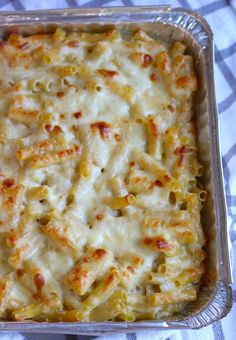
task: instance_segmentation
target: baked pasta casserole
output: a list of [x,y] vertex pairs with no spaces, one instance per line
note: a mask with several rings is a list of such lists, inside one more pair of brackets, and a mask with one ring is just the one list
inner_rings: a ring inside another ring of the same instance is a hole
[[199,163],[193,112],[194,93],[198,87],[193,57],[185,53],[186,46],[178,41],[172,45],[152,38],[142,31],[137,31],[127,40],[116,29],[101,33],[69,32],[57,28],[54,34],[41,34],[24,37],[14,32],[0,43],[0,248],[0,317],[5,320],[66,321],[131,321],[163,318],[182,311],[188,302],[196,300],[200,280],[204,272],[205,240],[200,221],[200,212],[207,193],[198,182],[203,173],[203,166]]

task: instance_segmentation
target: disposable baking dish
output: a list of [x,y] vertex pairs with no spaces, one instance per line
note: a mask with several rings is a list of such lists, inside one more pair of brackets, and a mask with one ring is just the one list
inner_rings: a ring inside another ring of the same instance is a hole
[[208,242],[208,268],[206,284],[202,286],[197,301],[188,305],[188,309],[183,314],[167,319],[155,321],[143,321],[131,323],[125,322],[84,322],[66,323],[8,322],[0,321],[0,330],[31,332],[92,334],[97,335],[106,333],[125,332],[153,329],[172,329],[199,328],[207,325],[226,316],[232,306],[231,277],[231,269],[229,253],[229,241],[227,228],[226,209],[222,176],[222,172],[219,143],[218,116],[214,88],[214,82],[213,65],[214,61],[213,50],[213,34],[207,22],[199,14],[181,8],[173,9],[169,7],[137,7],[133,8],[70,9],[43,11],[19,12],[3,12],[0,16],[0,30],[2,38],[14,30],[26,35],[51,32],[58,26],[67,30],[81,30],[93,32],[105,31],[112,26],[116,26],[124,35],[141,28],[153,37],[173,41],[183,41],[188,47],[188,52],[194,56],[200,84],[195,107],[195,113],[198,130],[198,139],[200,159],[206,169],[203,179],[203,183],[209,193],[209,198],[202,213],[202,220]]

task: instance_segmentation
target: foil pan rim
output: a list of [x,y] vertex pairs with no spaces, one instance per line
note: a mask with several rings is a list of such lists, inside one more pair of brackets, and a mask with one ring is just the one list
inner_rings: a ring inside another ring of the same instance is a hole
[[[79,23],[82,24],[87,23],[95,24],[93,23],[106,24],[112,22],[113,24],[126,23],[135,23],[139,24],[144,23],[161,23],[170,25],[185,31],[193,37],[198,45],[200,51],[204,56],[207,66],[204,71],[207,75],[207,109],[210,120],[209,125],[211,136],[213,140],[211,144],[213,149],[212,158],[212,164],[217,175],[213,180],[216,189],[214,192],[214,198],[217,204],[216,219],[218,229],[217,238],[218,236],[217,248],[219,252],[218,257],[219,277],[212,292],[211,299],[201,310],[180,319],[152,321],[143,321],[132,323],[121,322],[119,323],[110,322],[94,323],[60,323],[56,324],[48,323],[39,323],[30,321],[26,322],[0,322],[0,330],[5,330],[31,332],[42,332],[98,335],[122,332],[132,332],[141,330],[162,329],[173,329],[198,328],[203,327],[225,316],[229,311],[232,305],[232,291],[230,285],[232,281],[231,276],[228,249],[227,244],[226,211],[225,198],[222,183],[222,167],[219,152],[219,135],[217,113],[217,108],[215,99],[213,65],[213,34],[209,25],[205,19],[199,14],[193,11],[180,8],[172,8],[169,6],[145,6],[128,8],[120,7],[114,7],[98,9],[89,8],[77,9],[44,10],[23,12],[2,12],[0,15],[0,32],[5,30],[14,25],[42,24],[54,22],[64,24],[67,22],[75,24],[72,14],[77,14],[76,19],[83,18]],[[199,40],[197,38],[202,29],[204,31]]]

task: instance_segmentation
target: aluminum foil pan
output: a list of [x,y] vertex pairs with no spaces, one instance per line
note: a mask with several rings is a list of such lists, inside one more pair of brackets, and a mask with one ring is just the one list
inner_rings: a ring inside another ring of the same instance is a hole
[[0,17],[0,35],[4,37],[14,30],[24,34],[31,34],[54,31],[59,26],[67,30],[79,30],[96,32],[106,30],[112,26],[116,26],[123,34],[128,35],[133,31],[141,28],[153,37],[170,41],[176,40],[185,42],[188,47],[188,53],[194,55],[200,84],[195,107],[195,112],[198,129],[198,135],[199,153],[201,161],[205,166],[206,172],[203,178],[203,183],[209,193],[209,198],[202,214],[202,221],[208,241],[207,251],[208,255],[208,270],[197,301],[188,305],[185,313],[171,318],[155,321],[141,321],[132,323],[124,322],[109,322],[39,323],[30,321],[26,322],[0,322],[0,330],[15,330],[25,332],[85,334],[96,335],[108,333],[156,329],[172,329],[199,328],[207,325],[226,316],[232,305],[232,293],[231,288],[232,278],[229,251],[229,238],[227,229],[226,208],[224,193],[219,143],[218,116],[215,98],[213,66],[214,62],[213,43],[213,34],[207,22],[199,14],[181,8],[173,9],[169,7],[141,7],[123,8],[80,9],[20,12],[1,12]]

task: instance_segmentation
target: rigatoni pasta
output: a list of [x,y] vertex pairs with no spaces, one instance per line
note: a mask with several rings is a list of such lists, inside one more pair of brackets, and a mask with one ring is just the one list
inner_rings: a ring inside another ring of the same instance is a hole
[[205,169],[199,160],[192,102],[198,85],[193,56],[185,54],[186,46],[181,42],[168,43],[154,39],[140,29],[128,40],[116,29],[101,33],[67,32],[59,28],[54,33],[24,37],[14,32],[0,47],[1,64],[0,69],[0,246],[0,318],[19,321],[26,320],[57,322],[104,321],[129,321],[156,319],[184,310],[187,303],[196,300],[204,269],[205,253],[203,249],[205,242],[200,213],[208,193],[198,181]]

